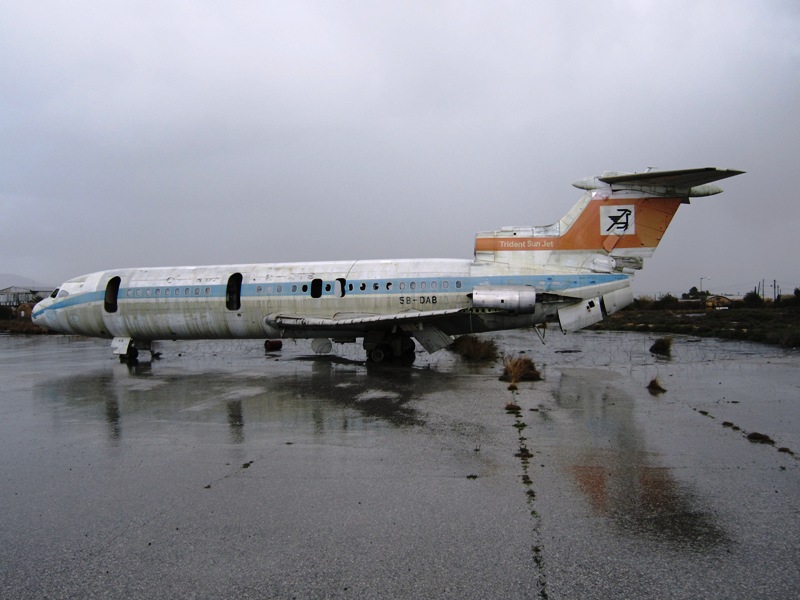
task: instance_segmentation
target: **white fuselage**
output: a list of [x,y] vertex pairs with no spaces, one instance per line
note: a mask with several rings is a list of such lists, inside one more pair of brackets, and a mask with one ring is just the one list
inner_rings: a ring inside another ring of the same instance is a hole
[[[540,294],[552,293],[577,298],[595,297],[628,286],[628,275],[607,273],[558,274],[539,268],[521,273],[495,263],[453,259],[403,259],[215,266],[126,269],[99,272],[65,282],[54,296],[35,306],[34,321],[55,331],[101,337],[129,337],[142,340],[307,337],[355,338],[364,336],[367,330],[376,328],[375,320],[358,321],[361,315],[407,315],[423,313],[450,313],[436,325],[449,335],[532,325],[550,316],[544,305],[539,310],[523,315],[473,309],[472,294],[477,286],[530,286]],[[283,315],[311,316],[313,325],[284,329],[276,317]],[[349,319],[350,325],[327,327],[324,320]],[[117,277],[114,298],[109,298],[108,285]]]

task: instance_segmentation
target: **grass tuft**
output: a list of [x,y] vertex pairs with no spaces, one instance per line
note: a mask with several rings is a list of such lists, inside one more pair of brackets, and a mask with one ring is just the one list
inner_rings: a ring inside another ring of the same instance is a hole
[[771,445],[775,444],[774,440],[768,435],[756,432],[751,432],[746,436],[749,441],[755,443],[759,443]]
[[500,378],[501,381],[506,381],[511,383],[510,389],[518,383],[522,381],[537,381],[541,380],[541,375],[530,358],[522,355],[514,356],[503,354],[504,371]]
[[655,340],[655,341],[649,350],[651,353],[663,356],[671,356],[672,337],[662,337]]
[[662,387],[657,377],[654,377],[649,383],[646,387],[651,394],[656,395],[663,393],[667,391],[666,389]]

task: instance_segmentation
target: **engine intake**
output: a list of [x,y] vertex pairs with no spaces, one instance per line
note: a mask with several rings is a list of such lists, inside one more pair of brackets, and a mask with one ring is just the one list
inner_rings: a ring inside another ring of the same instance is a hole
[[535,309],[536,291],[532,286],[514,285],[507,286],[476,286],[472,293],[472,304],[474,308],[482,308],[500,310],[521,314],[533,313]]

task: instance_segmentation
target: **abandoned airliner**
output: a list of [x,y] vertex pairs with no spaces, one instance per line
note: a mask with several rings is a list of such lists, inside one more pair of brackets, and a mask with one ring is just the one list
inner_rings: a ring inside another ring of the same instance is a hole
[[448,346],[457,335],[529,327],[548,321],[558,322],[564,333],[591,325],[634,301],[630,279],[656,249],[679,206],[696,197],[718,194],[723,190],[711,183],[744,172],[710,167],[682,170],[629,173],[609,172],[572,184],[586,193],[563,218],[549,226],[508,227],[476,234],[473,259],[369,260],[124,269],[107,270],[71,279],[33,308],[34,323],[58,332],[113,339],[112,350],[124,361],[135,361],[140,350],[153,352],[153,341],[164,340],[249,338],[253,339],[312,338],[315,352],[330,352],[333,343],[354,343],[360,338],[369,360],[378,362],[395,357],[413,357],[417,342],[430,353]]

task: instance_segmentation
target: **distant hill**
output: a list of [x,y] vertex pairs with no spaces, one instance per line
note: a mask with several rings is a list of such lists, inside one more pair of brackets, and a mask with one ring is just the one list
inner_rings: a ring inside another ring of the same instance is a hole
[[13,286],[38,290],[43,290],[54,289],[56,286],[35,281],[35,280],[14,274],[0,273],[0,289],[2,289]]

